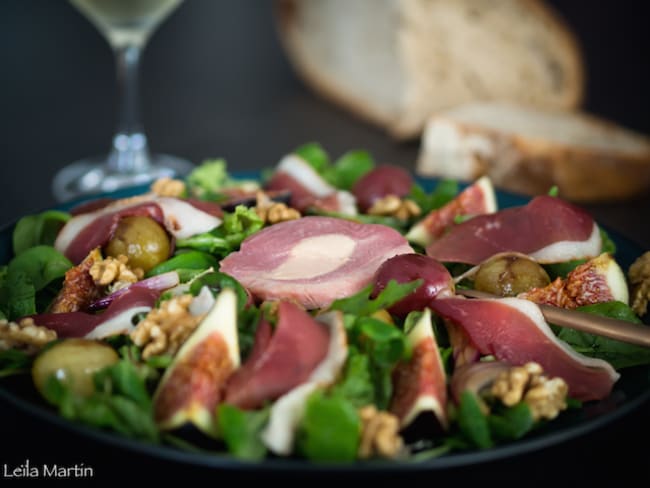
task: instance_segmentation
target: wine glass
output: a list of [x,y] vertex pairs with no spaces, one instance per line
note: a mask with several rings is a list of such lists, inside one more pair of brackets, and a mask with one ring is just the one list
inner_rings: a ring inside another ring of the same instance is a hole
[[140,60],[144,48],[150,36],[162,21],[179,6],[182,0],[69,0],[72,4],[90,20],[106,38],[113,50],[116,62],[119,97],[118,127],[108,156],[85,159],[66,166],[55,175],[52,188],[56,200],[64,201],[81,196],[111,191],[124,187],[148,183],[160,177],[182,176],[192,169],[192,163],[174,156],[163,154],[150,154],[147,139],[140,123],[139,114],[138,83]]

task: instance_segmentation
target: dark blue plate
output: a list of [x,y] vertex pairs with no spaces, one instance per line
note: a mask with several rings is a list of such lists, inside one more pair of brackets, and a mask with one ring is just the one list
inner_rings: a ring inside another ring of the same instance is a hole
[[[370,461],[344,465],[311,464],[303,460],[287,459],[268,459],[258,463],[243,462],[224,454],[189,453],[169,446],[154,445],[126,438],[116,433],[108,432],[64,419],[42,401],[34,388],[28,375],[0,378],[0,399],[29,415],[110,447],[128,450],[158,459],[165,459],[180,463],[224,470],[240,471],[252,468],[276,472],[292,471],[307,472],[326,469],[342,473],[387,472],[418,472],[474,465],[508,458],[545,449],[596,431],[650,403],[650,367],[625,368],[610,397],[601,401],[588,403],[582,409],[565,412],[556,420],[521,440],[487,450],[455,453],[417,463],[409,462]],[[617,245],[617,260],[625,270],[643,251],[637,244],[609,230],[610,236]],[[11,237],[13,225],[0,230],[0,263],[6,263],[11,257]],[[498,192],[497,197],[500,208],[524,204],[528,200],[513,194]],[[146,191],[146,186],[109,194],[114,197],[125,197]],[[420,181],[425,188],[431,189],[436,181],[427,179]],[[66,211],[81,201],[58,207]]]

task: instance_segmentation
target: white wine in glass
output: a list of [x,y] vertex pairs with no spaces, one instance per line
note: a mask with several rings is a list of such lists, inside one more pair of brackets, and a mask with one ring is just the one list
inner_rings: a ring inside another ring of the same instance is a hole
[[57,200],[64,201],[82,196],[115,190],[124,187],[148,183],[160,177],[167,176],[171,177],[184,175],[193,167],[190,162],[171,155],[150,153],[146,136],[140,122],[139,112],[138,81],[141,54],[150,36],[164,19],[179,6],[182,0],[69,0],[72,4],[92,22],[108,41],[115,55],[119,93],[118,125],[110,153],[106,156],[75,162],[59,171],[53,180],[53,193]]

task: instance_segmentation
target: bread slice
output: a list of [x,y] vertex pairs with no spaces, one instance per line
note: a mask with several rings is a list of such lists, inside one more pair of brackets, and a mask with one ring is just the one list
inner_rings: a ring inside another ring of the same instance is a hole
[[431,117],[425,127],[416,170],[421,175],[471,180],[487,174],[497,187],[531,195],[545,193],[554,185],[558,187],[560,196],[579,202],[590,202],[620,200],[650,189],[650,138],[588,114],[572,111],[552,111],[499,102],[473,102],[440,112]]
[[525,103],[547,108],[573,108],[579,104],[583,95],[583,65],[580,51],[572,34],[558,16],[538,0],[278,0],[278,29],[289,58],[297,71],[316,91],[348,108],[357,114],[385,127],[397,137],[415,137],[419,135],[428,116],[435,111],[469,101],[500,99]]

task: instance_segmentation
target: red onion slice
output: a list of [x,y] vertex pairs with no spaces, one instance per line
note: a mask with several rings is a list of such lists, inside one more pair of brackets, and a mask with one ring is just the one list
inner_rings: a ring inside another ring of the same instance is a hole
[[91,303],[88,308],[88,311],[92,312],[101,310],[107,307],[117,298],[121,296],[130,289],[135,288],[142,288],[161,292],[178,285],[180,282],[179,274],[175,271],[172,271],[165,273],[142,280],[120,289],[109,295],[100,298]]

